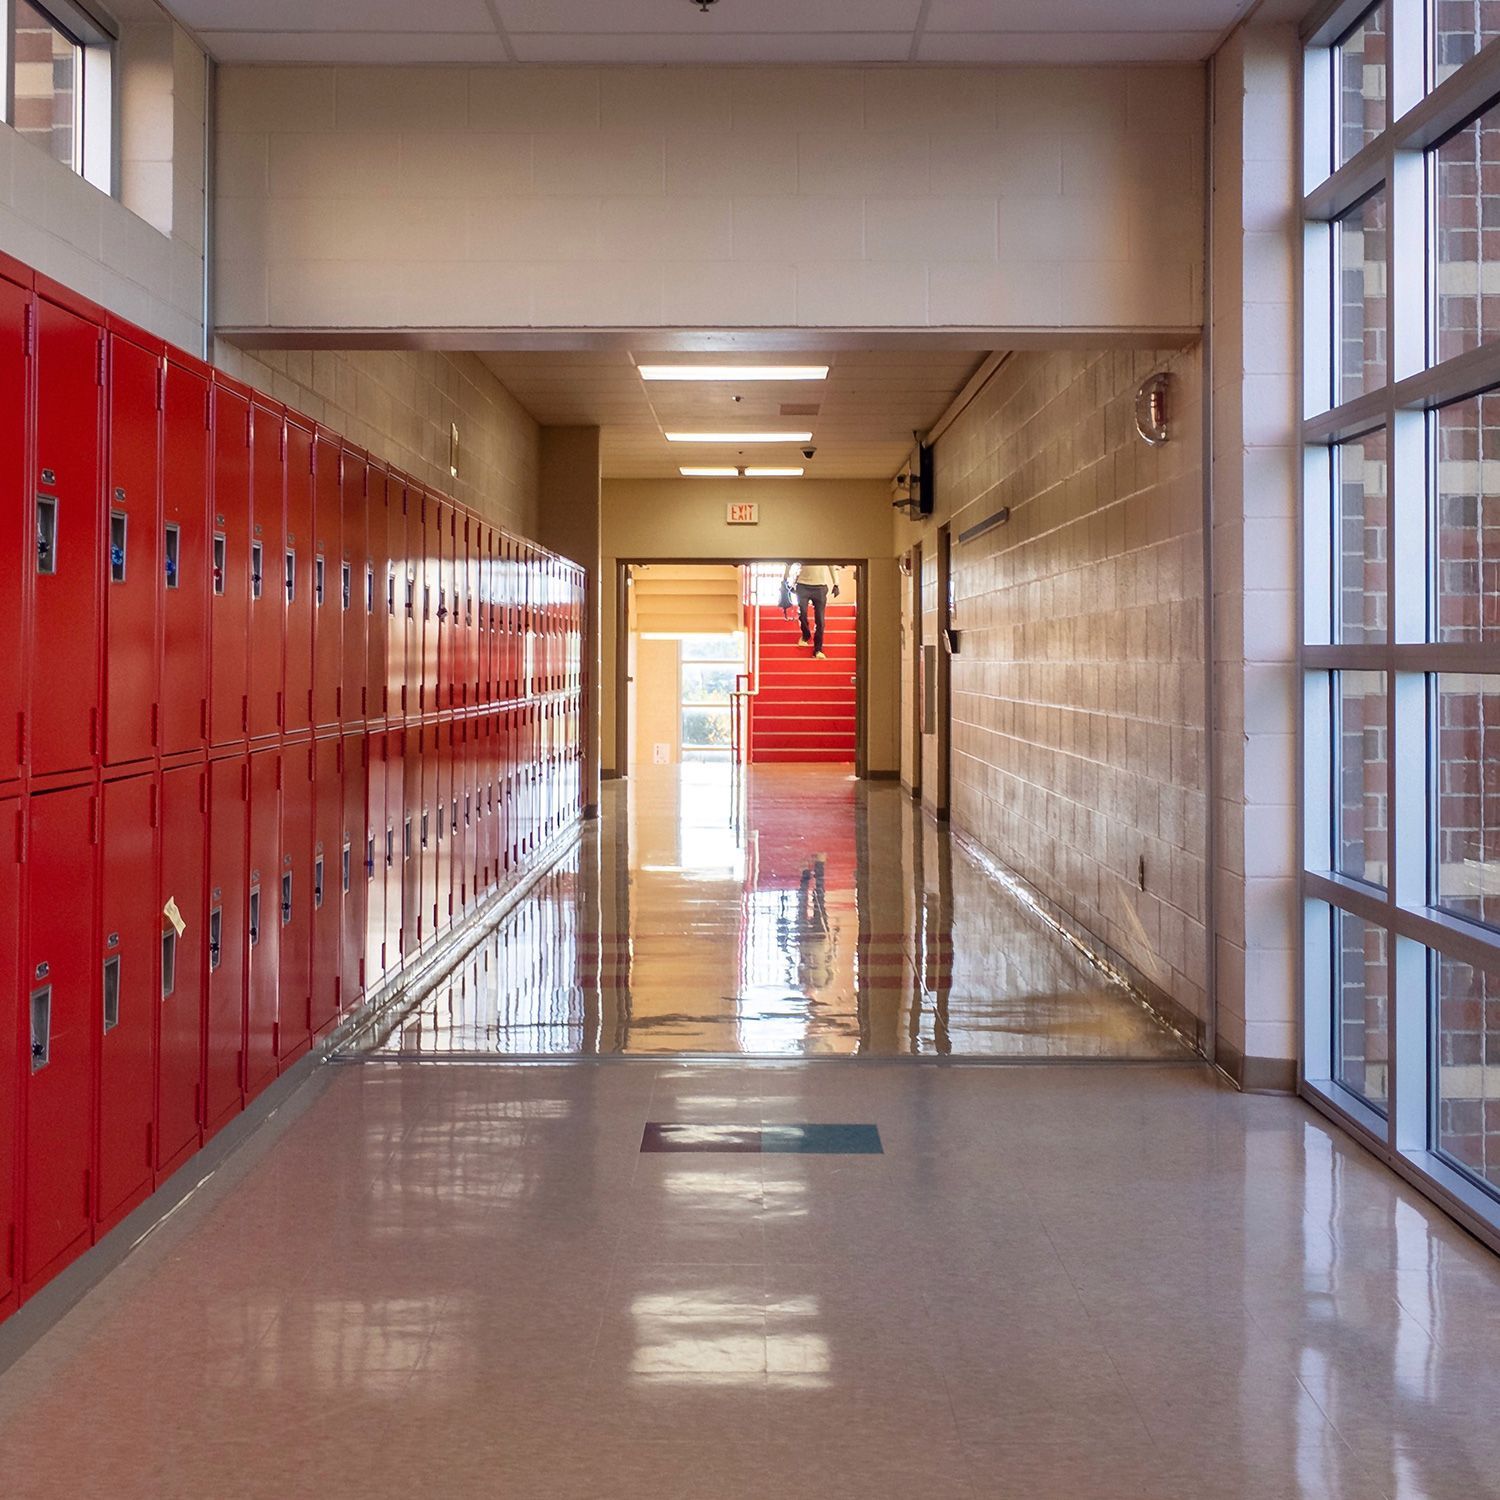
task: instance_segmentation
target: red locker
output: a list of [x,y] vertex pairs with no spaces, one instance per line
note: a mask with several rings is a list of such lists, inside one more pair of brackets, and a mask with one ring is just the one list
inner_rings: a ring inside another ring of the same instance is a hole
[[[363,741],[365,804],[365,905],[360,948],[362,991],[378,985],[397,951],[393,934],[388,928],[389,889],[394,848],[393,823],[387,801],[389,735],[383,732],[369,734]],[[359,794],[345,778],[346,829],[357,830],[360,811],[353,803]],[[346,737],[346,766],[355,742]],[[345,977],[349,971],[346,945]],[[345,997],[352,1002],[355,997],[350,993]]]
[[318,875],[314,852],[316,836],[314,783],[315,751],[312,743],[288,748],[281,758],[281,792],[278,842],[279,858],[274,910],[279,922],[279,969],[277,1021],[274,1038],[277,1063],[283,1067],[309,1048],[311,1035],[312,922]]
[[162,752],[169,755],[201,747],[207,728],[208,617],[212,560],[208,527],[209,403],[207,378],[197,370],[169,360],[166,367],[163,424],[163,549],[161,573],[163,646],[160,739]]
[[425,848],[422,836],[424,817],[430,826],[431,812],[425,811],[423,779],[423,727],[415,724],[402,735],[403,805],[403,823],[399,833],[403,862],[403,889],[401,931],[403,959],[409,958],[420,946],[430,926],[424,919],[424,883]]
[[247,1097],[258,1093],[276,1074],[281,932],[280,804],[282,757],[278,751],[268,750],[250,755],[249,850],[246,927],[247,943],[247,987],[244,1084]]
[[[312,431],[289,417],[285,431],[285,531],[281,578],[286,611],[283,722],[285,733],[304,733],[311,727],[313,710],[314,623],[319,586],[314,528],[314,448]],[[327,567],[335,558],[326,558],[324,586]]]
[[440,673],[446,647],[446,630],[439,612],[442,608],[443,514],[436,497],[429,493],[412,490],[409,507],[419,512],[421,527],[421,584],[422,590],[420,671],[417,689],[418,712],[425,714],[437,708],[442,702]]
[[212,390],[213,525],[208,560],[211,629],[210,646],[209,723],[210,744],[218,748],[242,741],[248,728],[248,654],[252,598],[262,584],[252,578],[250,483],[250,410],[247,398],[215,379]]
[[[25,597],[33,544],[28,525],[29,460],[27,446],[30,375],[26,341],[32,304],[29,291],[0,276],[0,619],[11,621],[19,644],[21,623],[26,619]],[[19,774],[25,691],[26,649],[0,650],[0,786],[15,780]]]
[[93,1131],[95,1051],[99,1033],[95,960],[90,936],[94,919],[98,806],[93,789],[84,787],[29,798],[23,871],[26,924],[21,981],[22,1025],[29,1034],[30,1058],[25,1097],[24,1183],[22,1278],[26,1295],[89,1244],[94,1191],[91,1164]]
[[385,808],[385,837],[384,860],[386,865],[383,969],[387,974],[401,965],[404,953],[404,906],[406,898],[406,832],[404,742],[406,730],[396,728],[384,736]]
[[464,721],[461,730],[456,778],[460,793],[459,809],[463,856],[457,906],[465,910],[473,903],[481,887],[480,830],[481,810],[476,808],[475,772],[477,757],[473,736],[477,728],[476,721]]
[[465,702],[470,706],[477,706],[484,700],[483,687],[484,677],[480,583],[483,551],[483,529],[476,518],[466,515],[464,523],[466,541],[465,568],[466,679]]
[[[349,735],[341,741],[341,830],[339,874],[343,906],[338,959],[340,1008],[345,1014],[356,1006],[364,990],[372,912],[379,913],[383,921],[382,866],[374,832],[377,823],[371,804],[376,800],[375,779],[368,758],[374,741],[365,735]],[[381,774],[381,800],[383,805],[383,769],[373,768]],[[380,975],[378,967],[370,970],[372,980]]]
[[475,522],[475,597],[476,705],[484,705],[493,700],[493,665],[492,656],[493,638],[492,604],[493,594],[492,557],[493,531],[488,525]]
[[94,953],[101,968],[101,1002],[97,1022],[101,1034],[98,1095],[96,1216],[102,1233],[142,1200],[151,1190],[155,1163],[154,1127],[158,1012],[161,1001],[161,945],[156,897],[156,786],[152,775],[105,783],[102,793],[99,941]]
[[312,603],[313,627],[312,724],[323,730],[339,724],[343,683],[344,637],[346,625],[352,626],[356,602],[362,606],[363,578],[356,579],[356,561],[350,557],[342,536],[340,469],[343,457],[338,439],[319,431],[313,447],[313,580]]
[[251,444],[251,515],[248,733],[253,740],[276,736],[283,722],[283,675],[286,615],[285,567],[283,554],[285,483],[285,424],[280,412],[256,400],[252,407]]
[[442,763],[446,726],[435,724],[422,727],[420,735],[420,826],[422,917],[418,940],[424,941],[443,924],[439,909],[446,915],[445,892],[440,895],[440,881],[443,875],[445,797]]
[[207,990],[204,1089],[201,1117],[210,1134],[238,1111],[243,1101],[243,1053],[247,1003],[247,864],[249,765],[246,759],[211,762],[208,768],[209,844],[207,938]]
[[[160,834],[160,876],[156,909],[161,947],[161,1000],[158,1057],[157,1170],[168,1173],[198,1146],[204,1033],[204,987],[208,932],[204,907],[207,768],[189,765],[162,774],[159,812]],[[175,908],[182,931],[165,913]]]
[[335,1023],[341,1008],[344,909],[352,877],[353,849],[344,836],[343,741],[337,737],[315,740],[312,750],[314,769],[313,800],[314,804],[311,903],[310,1022],[312,1035],[320,1035]]
[[105,581],[104,762],[112,767],[149,759],[156,748],[160,684],[157,653],[159,581],[162,573],[162,523],[159,515],[161,462],[160,410],[164,397],[164,364],[162,356],[116,334],[109,335],[108,441]]
[[15,1195],[20,1082],[19,1031],[14,1007],[21,992],[20,972],[21,816],[17,800],[0,801],[0,994],[5,1005],[0,1017],[0,1102],[0,1245],[6,1246],[6,1253],[0,1256],[0,1316],[14,1307],[18,1289],[16,1258],[9,1248],[18,1243],[20,1231],[17,1199]]
[[508,702],[520,697],[524,646],[523,635],[523,583],[517,542],[508,536],[504,540],[504,617],[502,656],[505,668],[504,697]]
[[[102,557],[101,456],[103,333],[94,323],[42,297],[35,302],[36,344],[35,490],[30,497],[35,550],[29,741],[31,770],[39,775],[89,767],[99,749],[100,562]],[[67,692],[56,691],[59,682],[68,683]]]
[[[385,546],[384,494],[367,496],[368,466],[359,451],[345,448],[339,455],[341,482],[340,499],[341,569],[347,569],[347,594],[341,593],[339,716],[346,726],[361,724],[381,714],[379,703],[370,702],[370,687],[377,679],[366,675],[378,628],[385,629],[387,599],[384,565],[376,560],[376,549],[383,555]],[[345,589],[345,576],[341,571],[341,590]]]
[[418,554],[421,543],[421,521],[419,508],[414,512],[412,495],[401,476],[392,470],[387,476],[387,509],[391,550],[395,572],[396,606],[395,627],[390,643],[388,718],[402,717],[419,712],[417,692],[421,669],[420,562]]

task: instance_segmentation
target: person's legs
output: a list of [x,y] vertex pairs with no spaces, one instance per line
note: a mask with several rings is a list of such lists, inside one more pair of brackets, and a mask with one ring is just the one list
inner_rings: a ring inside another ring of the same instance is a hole
[[811,586],[798,584],[796,588],[797,616],[802,642],[809,643],[813,636],[813,628],[811,616],[813,601],[813,591]]
[[815,655],[823,653],[824,646],[828,589],[825,585],[815,587],[812,592],[812,600],[815,619],[814,648]]

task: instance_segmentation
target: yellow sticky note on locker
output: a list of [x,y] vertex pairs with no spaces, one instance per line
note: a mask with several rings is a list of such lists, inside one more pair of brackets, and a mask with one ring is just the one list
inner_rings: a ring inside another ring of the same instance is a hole
[[174,898],[169,898],[163,909],[164,914],[175,930],[179,938],[184,934],[186,924],[181,915]]

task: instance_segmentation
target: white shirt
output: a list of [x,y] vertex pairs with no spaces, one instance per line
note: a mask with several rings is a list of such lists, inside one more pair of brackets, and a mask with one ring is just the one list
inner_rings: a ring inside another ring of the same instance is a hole
[[838,584],[839,567],[817,564],[801,564],[797,567],[795,581],[799,584],[810,586],[834,586]]

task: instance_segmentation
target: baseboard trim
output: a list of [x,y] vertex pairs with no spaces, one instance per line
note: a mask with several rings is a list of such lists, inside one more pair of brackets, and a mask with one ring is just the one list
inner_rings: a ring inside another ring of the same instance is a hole
[[1298,1066],[1296,1060],[1244,1055],[1232,1042],[1221,1036],[1216,1041],[1214,1064],[1241,1092],[1263,1094],[1295,1095],[1298,1091]]
[[865,779],[872,781],[887,782],[895,782],[900,780],[900,772],[896,770],[874,770],[866,772]]

